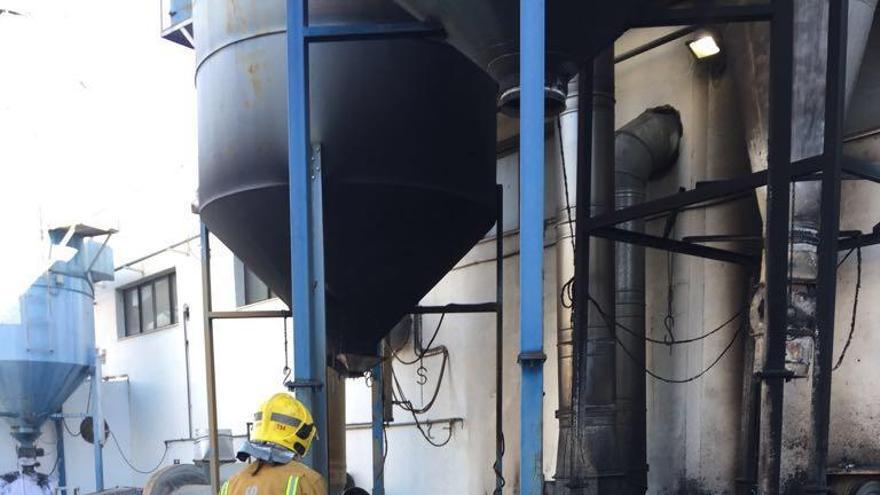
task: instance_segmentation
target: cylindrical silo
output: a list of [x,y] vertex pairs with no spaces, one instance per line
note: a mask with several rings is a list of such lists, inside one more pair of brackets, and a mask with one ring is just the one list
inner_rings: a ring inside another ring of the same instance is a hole
[[[378,360],[378,343],[495,223],[495,84],[479,67],[438,39],[323,43],[310,46],[310,121],[312,142],[320,146],[323,181],[324,259],[329,363],[342,372],[363,372],[354,355]],[[291,304],[291,285],[288,166],[287,50],[285,1],[281,0],[242,0],[230,2],[198,1],[194,5],[199,147],[199,204],[202,221],[283,300]],[[309,9],[311,24],[402,21],[413,19],[390,0],[312,0]],[[330,386],[330,487],[338,490],[345,482],[344,409],[344,387]],[[333,370],[328,379],[331,385],[339,385]]]
[[[333,355],[375,355],[378,342],[490,228],[494,220],[495,160],[495,85],[478,67],[448,45],[432,39],[325,43],[310,47],[311,139],[322,148],[325,269],[329,344]],[[287,303],[291,301],[288,188],[286,35],[285,1],[245,0],[234,2],[195,2],[199,139],[199,199],[202,221]],[[389,1],[358,2],[312,1],[311,23],[398,20],[408,16]]]
[[[67,261],[54,261],[46,271],[39,274],[29,288],[15,301],[4,301],[5,306],[0,314],[0,361],[0,413],[10,422],[13,437],[18,441],[23,452],[34,446],[42,425],[51,415],[60,412],[62,404],[82,382],[94,364],[94,282],[112,279],[112,262],[109,248],[101,246],[85,238],[101,231],[80,226],[55,230],[50,233],[56,251],[64,248],[60,243],[65,240],[67,249],[74,248],[77,253]],[[64,238],[70,232],[69,240]]]

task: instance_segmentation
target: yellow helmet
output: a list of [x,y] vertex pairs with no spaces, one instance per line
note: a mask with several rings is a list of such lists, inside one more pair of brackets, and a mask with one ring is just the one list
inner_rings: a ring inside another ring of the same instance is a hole
[[306,455],[317,432],[312,416],[306,407],[299,401],[289,394],[285,393],[277,393],[261,405],[260,409],[254,416],[255,423],[251,437],[253,441],[270,443],[290,450],[301,456]]

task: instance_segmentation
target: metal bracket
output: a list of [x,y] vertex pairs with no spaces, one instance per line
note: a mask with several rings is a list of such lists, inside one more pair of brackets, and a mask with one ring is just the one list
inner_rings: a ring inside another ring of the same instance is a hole
[[756,372],[755,376],[761,380],[783,379],[787,382],[792,380],[795,377],[795,373],[787,369],[778,370],[770,369],[765,370]]
[[541,351],[535,352],[524,352],[519,354],[517,358],[518,363],[524,366],[536,366],[541,364],[545,362],[547,358],[546,354]]
[[313,380],[297,380],[289,381],[285,382],[285,387],[291,392],[297,389],[304,388],[318,390],[323,389],[324,383],[318,380]]

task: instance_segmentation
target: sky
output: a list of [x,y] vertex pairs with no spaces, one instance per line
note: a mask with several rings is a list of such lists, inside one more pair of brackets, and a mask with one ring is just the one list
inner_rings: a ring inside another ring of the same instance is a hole
[[195,200],[197,184],[197,147],[193,51],[160,38],[160,0],[0,0],[0,7],[27,13],[23,17],[0,15],[0,226],[0,271],[10,279],[45,262],[46,249],[38,249],[45,228],[77,222],[119,229],[111,244],[118,264],[198,233],[198,223],[188,206]]

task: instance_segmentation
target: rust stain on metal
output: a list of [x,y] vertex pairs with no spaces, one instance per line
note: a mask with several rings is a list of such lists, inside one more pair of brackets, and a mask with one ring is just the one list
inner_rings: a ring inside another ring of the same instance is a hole
[[237,0],[227,0],[228,5],[226,21],[226,26],[227,32],[231,33],[244,31],[247,27],[247,19],[242,14]]
[[259,76],[260,70],[260,65],[257,63],[249,63],[247,70],[249,79],[253,90],[255,95],[259,96],[262,91],[262,82]]

